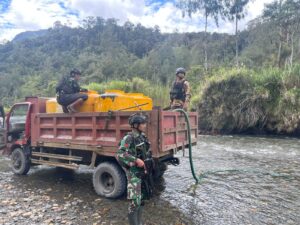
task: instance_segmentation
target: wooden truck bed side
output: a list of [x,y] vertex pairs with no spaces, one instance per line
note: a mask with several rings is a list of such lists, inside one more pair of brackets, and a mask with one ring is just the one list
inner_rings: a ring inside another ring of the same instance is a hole
[[[43,147],[63,148],[93,151],[100,155],[109,156],[114,156],[119,142],[124,135],[130,131],[130,127],[128,121],[129,116],[136,112],[110,112],[108,113],[85,113],[65,114],[55,113],[57,114],[35,113],[32,114],[31,123],[31,143],[32,147]],[[151,143],[152,152],[154,158],[159,158],[163,156],[168,155],[174,150],[180,148],[187,143],[187,130],[185,121],[183,115],[179,113],[164,111],[156,108],[155,110],[142,112],[148,116],[147,135]],[[195,144],[197,140],[197,135],[198,131],[197,126],[197,113],[190,113],[190,118],[192,138],[192,142]]]

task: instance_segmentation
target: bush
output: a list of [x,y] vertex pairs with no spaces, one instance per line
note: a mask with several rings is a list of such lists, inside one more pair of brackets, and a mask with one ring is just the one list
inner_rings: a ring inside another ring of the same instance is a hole
[[288,71],[270,68],[257,71],[243,68],[241,69],[220,69],[214,72],[212,76],[206,77],[197,96],[194,96],[192,102],[195,108],[196,103],[199,113],[199,129],[205,132],[233,133],[248,132],[252,132],[293,133],[300,131],[300,114],[299,110],[300,106],[300,66],[296,65],[290,72]]

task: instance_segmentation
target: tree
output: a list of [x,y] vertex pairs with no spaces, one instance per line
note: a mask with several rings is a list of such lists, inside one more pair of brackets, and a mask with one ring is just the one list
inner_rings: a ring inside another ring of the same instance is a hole
[[181,9],[183,13],[183,17],[187,13],[189,17],[199,12],[204,14],[205,20],[205,30],[204,28],[205,36],[204,43],[205,61],[204,65],[207,72],[208,66],[207,41],[208,41],[207,37],[208,19],[209,17],[213,18],[217,26],[218,26],[218,24],[219,16],[222,15],[223,9],[222,5],[222,1],[218,0],[179,0],[177,6],[177,7]]
[[60,29],[64,27],[61,21],[55,21],[53,24],[53,29]]
[[246,7],[250,0],[226,0],[224,1],[225,5],[225,14],[229,21],[235,21],[235,27],[236,47],[236,65],[238,68],[239,64],[239,37],[238,22],[245,17],[246,11]]
[[295,34],[298,30],[299,32],[300,18],[300,0],[288,0],[284,3],[283,8],[284,13],[285,11],[286,22],[287,20],[287,26],[285,27],[287,35],[287,40],[288,44],[290,47],[290,55],[286,62],[286,66],[289,66],[290,70],[293,66],[294,56],[294,40]]
[[280,67],[281,61],[281,57],[283,38],[283,19],[282,8],[283,0],[278,0],[266,5],[263,14],[263,18],[265,22],[268,22],[275,25],[279,30],[279,42],[277,58],[277,63],[278,67]]
[[285,46],[290,49],[289,51],[290,53],[288,58],[286,58],[285,63],[286,67],[289,64],[290,68],[293,66],[294,52],[294,39],[296,32],[299,32],[300,18],[300,0],[278,0],[266,5],[263,13],[263,17],[264,21],[276,27],[278,31],[279,41],[277,59],[277,63],[278,67],[283,66],[283,47]]

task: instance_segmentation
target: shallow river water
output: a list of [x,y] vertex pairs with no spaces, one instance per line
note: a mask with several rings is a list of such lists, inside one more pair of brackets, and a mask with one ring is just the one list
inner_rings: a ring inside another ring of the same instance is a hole
[[[197,172],[201,177],[200,183],[196,186],[191,174],[187,150],[184,157],[181,151],[178,155],[182,164],[178,166],[170,166],[163,177],[157,184],[156,196],[150,201],[146,203],[144,215],[146,224],[201,224],[205,225],[256,224],[300,224],[300,139],[272,137],[226,136],[200,136],[197,146],[193,147],[194,164]],[[32,168],[28,176],[16,176],[11,173],[8,167],[8,160],[0,155],[0,224],[127,224],[126,213],[127,203],[125,198],[117,200],[110,200],[98,197],[93,191],[91,179],[92,171],[84,168],[72,173],[53,168],[41,167]],[[25,214],[29,209],[32,213]]]

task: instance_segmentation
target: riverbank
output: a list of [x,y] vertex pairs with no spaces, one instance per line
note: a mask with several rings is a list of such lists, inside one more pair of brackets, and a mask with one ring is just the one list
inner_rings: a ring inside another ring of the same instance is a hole
[[203,133],[234,134],[246,133],[255,134],[273,134],[296,135],[300,135],[300,65],[297,65],[291,70],[270,69],[252,70],[244,68],[238,69],[221,69],[214,71],[210,74],[203,77],[202,81],[199,86],[194,89],[195,94],[192,101],[193,108],[199,110],[199,130]]

